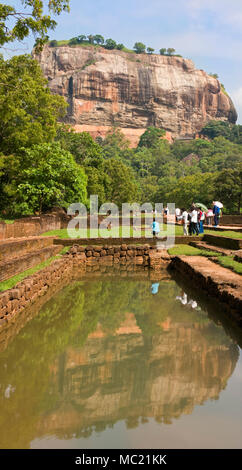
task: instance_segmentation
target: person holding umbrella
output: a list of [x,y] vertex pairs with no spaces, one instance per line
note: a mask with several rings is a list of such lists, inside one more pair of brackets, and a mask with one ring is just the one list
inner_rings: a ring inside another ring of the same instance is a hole
[[199,212],[198,219],[198,223],[199,233],[204,233],[204,228],[203,226],[205,218],[205,212],[209,211],[208,210],[208,209],[204,204],[200,203],[195,203],[196,207],[200,209]]
[[221,209],[223,206],[223,204],[221,202],[217,201],[213,201],[213,208],[214,220],[214,224],[215,228],[217,227],[219,223],[219,219],[221,214]]

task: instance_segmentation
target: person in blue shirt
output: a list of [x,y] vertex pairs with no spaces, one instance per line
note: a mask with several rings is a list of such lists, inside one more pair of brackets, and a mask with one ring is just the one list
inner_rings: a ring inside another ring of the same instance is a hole
[[151,227],[152,227],[153,236],[157,236],[159,234],[160,230],[159,223],[155,221],[154,220]]
[[220,209],[214,202],[213,205],[214,203],[213,207],[214,221],[214,226],[217,227],[219,223]]

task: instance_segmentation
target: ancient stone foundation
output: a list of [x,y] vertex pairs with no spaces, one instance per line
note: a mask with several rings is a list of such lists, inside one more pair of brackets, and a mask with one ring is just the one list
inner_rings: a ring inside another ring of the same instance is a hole
[[73,273],[73,269],[78,268],[79,272],[85,272],[105,269],[106,267],[111,266],[129,271],[133,271],[140,267],[146,269],[151,268],[154,272],[158,272],[162,267],[166,267],[169,262],[170,258],[165,250],[156,251],[157,249],[148,245],[127,245],[123,244],[119,246],[111,246],[107,245],[97,246],[89,246],[85,247],[78,245],[72,246],[67,254],[62,256],[61,259],[54,261],[50,266],[31,276],[19,283],[12,289],[7,290],[0,294],[0,326],[13,319],[38,299],[46,294],[48,290],[60,282],[72,278]]

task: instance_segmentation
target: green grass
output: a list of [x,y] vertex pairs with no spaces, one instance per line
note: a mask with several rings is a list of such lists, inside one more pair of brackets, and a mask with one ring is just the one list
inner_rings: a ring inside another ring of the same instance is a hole
[[12,224],[16,221],[15,220],[9,219],[0,219],[0,222],[5,222],[7,224]]
[[[205,230],[205,234],[210,234],[218,236],[227,236],[230,238],[236,238],[241,239],[242,237],[242,233],[237,233],[232,231],[224,232],[218,232],[215,230]],[[56,236],[60,238],[68,238],[68,236],[67,229],[61,229],[57,230],[54,230],[47,232],[44,233],[43,236]],[[171,225],[164,225],[162,229],[164,237],[167,235],[167,232],[172,233],[173,226]],[[183,227],[179,225],[175,225],[175,235],[178,236],[183,236]],[[94,237],[96,237],[95,231],[91,232],[88,228],[87,232],[87,236],[89,239],[90,235],[90,234],[94,234]],[[117,231],[116,236],[119,237],[121,236],[121,226],[119,230],[119,232],[117,228]],[[128,234],[128,227],[123,226],[123,229],[124,233]],[[82,230],[82,237],[86,239],[86,236],[84,236],[84,230]],[[133,236],[133,230],[131,226],[131,236]],[[144,235],[144,230],[142,230],[142,235]],[[200,237],[202,236],[201,234]]]
[[203,250],[189,245],[177,245],[172,248],[169,249],[168,252],[170,255],[181,256],[198,256],[215,257],[213,256],[219,257],[220,255],[219,253],[207,250]]
[[205,228],[205,234],[209,234],[219,236],[231,238],[236,239],[242,239],[242,232],[230,231],[217,231],[216,229],[214,230],[206,230]]
[[188,245],[177,245],[167,251],[170,255],[181,256],[199,256],[212,257],[216,257],[216,262],[223,267],[229,269],[238,274],[242,276],[242,263],[235,261],[232,256],[224,256],[219,253],[211,251],[199,249]]
[[4,281],[0,282],[0,291],[4,291],[8,289],[13,288],[16,284],[20,282],[27,277],[30,276],[43,269],[50,265],[54,260],[58,259],[69,250],[70,246],[63,248],[58,255],[51,257],[47,260],[29,269],[10,278]]
[[[47,232],[40,234],[45,237],[57,237],[62,239],[65,238],[69,238],[68,234],[67,229],[61,229],[57,230],[51,230]],[[87,230],[81,229],[81,237],[77,232],[76,238],[101,238],[101,232],[96,233],[96,230],[92,230],[88,229]],[[117,227],[115,232],[113,228],[112,238],[129,237],[129,227],[119,228]],[[172,235],[172,233],[174,226],[170,225],[164,225],[160,233],[160,237],[165,237],[168,235]],[[182,227],[175,226],[175,235],[183,235],[183,231]],[[130,229],[130,236],[135,238],[136,234],[132,227]],[[145,231],[143,227],[141,231],[141,236],[144,237],[145,235]],[[151,235],[151,229],[149,225],[147,225],[147,230]]]
[[218,263],[222,266],[226,268],[230,269],[236,273],[242,275],[242,263],[238,262],[233,259],[233,256],[222,256],[218,257]]

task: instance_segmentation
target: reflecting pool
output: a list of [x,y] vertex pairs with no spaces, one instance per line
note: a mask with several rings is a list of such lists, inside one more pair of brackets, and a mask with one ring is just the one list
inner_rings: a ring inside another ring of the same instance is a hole
[[216,320],[216,303],[213,307],[192,291],[166,274],[157,280],[103,274],[73,281],[56,293],[20,327],[14,326],[0,337],[0,448],[241,448],[242,423],[241,414],[242,406],[241,389],[242,365],[239,342],[228,329]]

